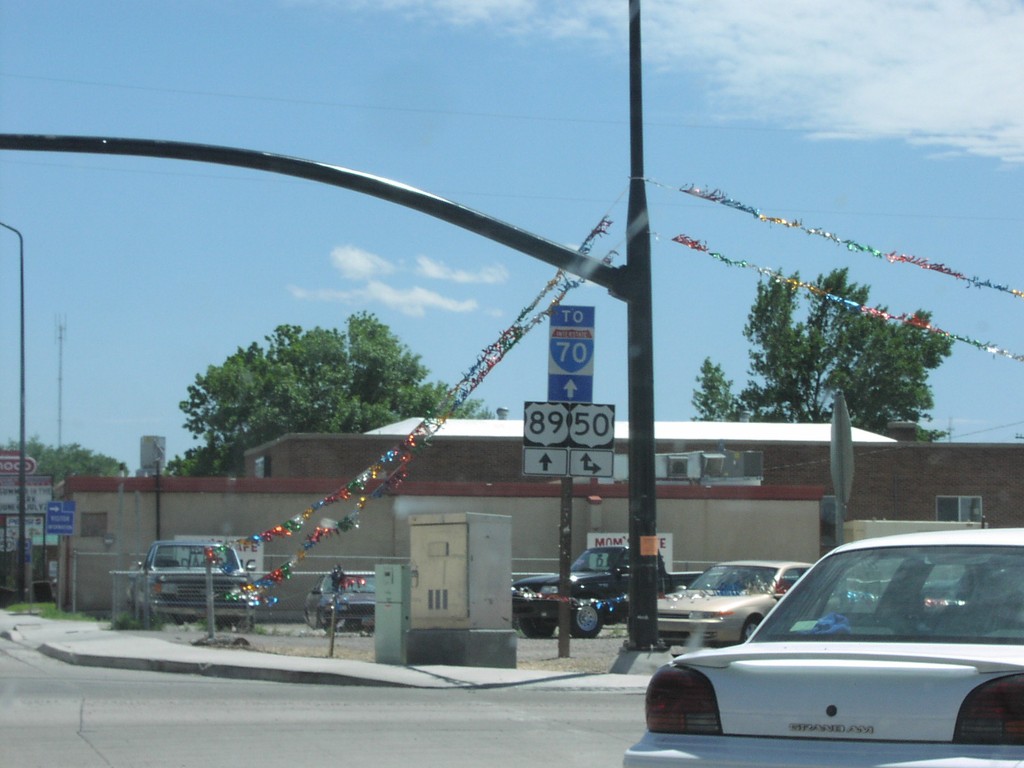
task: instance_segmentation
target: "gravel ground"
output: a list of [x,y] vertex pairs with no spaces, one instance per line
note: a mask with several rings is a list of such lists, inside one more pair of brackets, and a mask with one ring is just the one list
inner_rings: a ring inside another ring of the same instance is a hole
[[[325,631],[311,629],[303,624],[262,624],[254,632],[217,631],[211,644],[206,629],[190,625],[165,627],[161,632],[168,641],[194,644],[204,644],[236,648],[247,648],[260,652],[299,656],[331,656],[331,641]],[[610,671],[627,638],[625,626],[614,626],[604,629],[598,637],[591,639],[570,639],[568,657],[559,657],[559,644],[557,636],[549,639],[528,639],[521,636],[517,638],[517,668],[524,669],[566,672],[605,673]],[[375,641],[373,636],[347,632],[340,632],[335,635],[333,646],[333,658],[375,661]]]

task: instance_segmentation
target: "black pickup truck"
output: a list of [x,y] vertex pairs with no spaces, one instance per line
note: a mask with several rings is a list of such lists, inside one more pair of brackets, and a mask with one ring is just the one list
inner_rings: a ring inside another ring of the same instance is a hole
[[[586,549],[570,566],[570,631],[574,638],[594,638],[604,626],[624,622],[628,618],[629,549],[621,546],[607,546]],[[558,574],[543,574],[526,577],[512,583],[513,618],[524,635],[529,638],[551,637],[557,628],[559,611]],[[659,557],[661,586],[659,591],[664,593],[683,588],[701,572],[668,573]]]

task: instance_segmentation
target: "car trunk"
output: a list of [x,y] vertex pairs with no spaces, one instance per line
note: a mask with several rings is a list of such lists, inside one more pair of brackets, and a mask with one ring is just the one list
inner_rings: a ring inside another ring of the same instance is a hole
[[[746,645],[747,653],[728,662],[718,658],[713,667],[703,667],[696,657],[692,665],[708,676],[716,692],[723,733],[729,735],[826,739],[883,740],[948,742],[952,739],[960,704],[971,690],[994,677],[1021,671],[1017,666],[990,659],[968,660],[927,656],[922,653],[900,654],[888,653],[843,655],[833,647],[827,657],[815,658],[808,648],[799,648],[799,656],[782,653],[749,653],[754,647]],[[895,712],[884,703],[899,700],[901,709]],[[691,665],[685,656],[678,661]]]

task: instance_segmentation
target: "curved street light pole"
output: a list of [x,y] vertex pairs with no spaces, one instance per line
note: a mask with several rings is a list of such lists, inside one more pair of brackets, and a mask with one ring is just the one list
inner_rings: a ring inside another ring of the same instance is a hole
[[643,169],[642,97],[640,0],[629,0],[631,173],[627,234],[627,265],[613,268],[594,258],[454,202],[392,180],[338,166],[287,156],[230,147],[171,141],[123,138],[26,134],[0,134],[0,150],[64,152],[153,157],[203,162],[273,172],[352,190],[410,208],[482,236],[591,281],[627,303],[629,422],[629,534],[631,555],[629,651],[667,650],[658,637],[656,612],[659,574],[656,528],[656,503],[653,378],[653,338],[650,230]]
[[20,230],[0,221],[0,226],[13,232],[19,239],[20,343],[20,405],[18,491],[18,534],[16,562],[17,566],[17,586],[19,598],[23,602],[27,600],[25,567],[26,563],[26,445],[25,401],[26,397],[25,374],[25,297],[24,264],[24,240]]

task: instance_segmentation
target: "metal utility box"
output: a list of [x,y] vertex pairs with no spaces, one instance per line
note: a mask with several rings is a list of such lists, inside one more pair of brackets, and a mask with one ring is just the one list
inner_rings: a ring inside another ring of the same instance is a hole
[[410,626],[410,598],[411,570],[408,565],[387,564],[375,566],[375,660],[379,663],[405,665],[407,661],[407,637]]
[[512,625],[511,594],[511,517],[473,513],[447,513],[439,515],[414,515],[410,517],[410,561],[412,569],[409,663],[443,663],[473,666],[515,666],[516,637]]
[[412,628],[420,629],[511,629],[511,539],[510,517],[472,513],[450,513],[439,515],[415,515],[410,518],[410,558],[414,571],[411,594],[412,606]]

